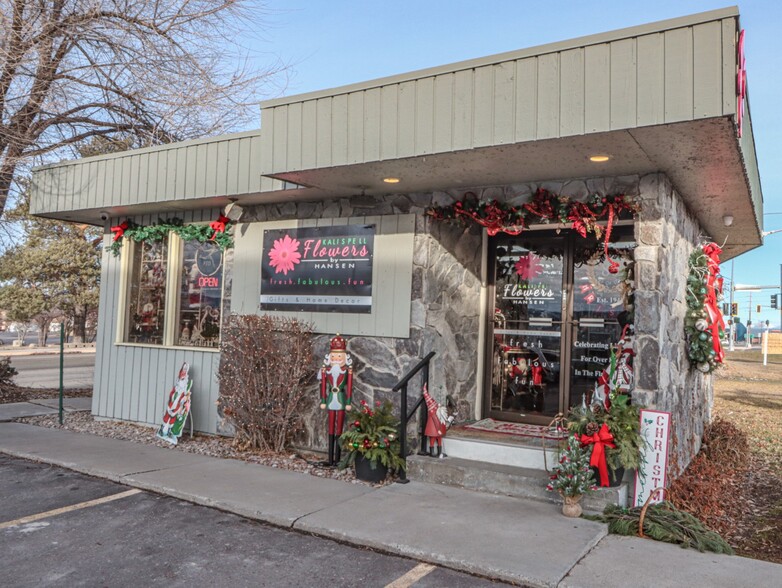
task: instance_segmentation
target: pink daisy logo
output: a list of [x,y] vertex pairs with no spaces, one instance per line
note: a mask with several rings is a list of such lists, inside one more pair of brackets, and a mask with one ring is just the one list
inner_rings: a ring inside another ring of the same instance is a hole
[[524,280],[529,280],[538,276],[544,271],[537,255],[530,253],[519,258],[514,267],[517,274]]
[[269,251],[270,265],[275,268],[275,274],[283,272],[286,276],[288,271],[292,271],[296,264],[300,263],[301,255],[298,250],[300,242],[286,234],[282,239],[275,240],[273,248]]

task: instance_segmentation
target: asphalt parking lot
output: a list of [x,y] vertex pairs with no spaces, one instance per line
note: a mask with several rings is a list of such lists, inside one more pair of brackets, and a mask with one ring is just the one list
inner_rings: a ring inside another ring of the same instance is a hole
[[336,542],[272,527],[213,509],[123,486],[56,467],[0,455],[0,552],[2,556],[2,585],[7,587],[42,586],[247,586],[329,586],[454,587],[498,586],[497,583],[418,562],[343,545]]

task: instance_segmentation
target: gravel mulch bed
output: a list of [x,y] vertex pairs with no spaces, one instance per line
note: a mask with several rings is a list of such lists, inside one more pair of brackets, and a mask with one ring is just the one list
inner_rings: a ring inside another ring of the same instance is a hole
[[313,453],[293,452],[282,454],[266,454],[256,450],[245,450],[234,447],[230,438],[199,434],[191,438],[188,433],[183,434],[177,446],[173,446],[155,437],[155,430],[151,427],[118,421],[95,420],[89,412],[75,412],[65,414],[64,424],[60,427],[57,415],[51,415],[20,418],[16,422],[52,428],[59,428],[80,433],[92,434],[116,439],[148,444],[175,451],[183,451],[220,458],[231,458],[275,468],[307,474],[322,478],[328,478],[355,484],[364,484],[375,487],[391,483],[390,479],[381,484],[369,484],[356,479],[352,469],[339,470],[320,466],[319,461],[324,457]]

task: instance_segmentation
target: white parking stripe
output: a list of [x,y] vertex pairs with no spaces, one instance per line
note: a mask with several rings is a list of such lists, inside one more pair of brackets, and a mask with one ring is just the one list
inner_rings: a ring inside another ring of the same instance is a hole
[[13,520],[6,522],[0,523],[0,529],[3,529],[20,525],[25,524],[69,512],[106,503],[134,495],[142,491],[138,489],[133,489],[127,491],[97,499],[32,515]]
[[385,588],[407,588],[436,569],[436,566],[428,564],[421,563],[405,574],[393,582],[387,585]]

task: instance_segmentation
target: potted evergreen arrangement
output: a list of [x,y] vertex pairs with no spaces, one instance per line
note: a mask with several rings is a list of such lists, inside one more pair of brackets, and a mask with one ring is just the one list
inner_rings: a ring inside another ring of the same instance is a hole
[[356,477],[361,480],[376,483],[385,479],[389,471],[393,472],[404,469],[406,461],[401,457],[398,436],[400,423],[398,418],[394,416],[392,403],[387,400],[383,403],[377,402],[373,410],[366,401],[362,400],[358,411],[348,415],[352,420],[346,431],[341,435],[340,440],[344,456],[339,465],[341,469],[351,466],[355,468]]
[[[616,394],[611,397],[608,410],[600,403],[573,408],[568,415],[568,429],[580,439],[581,443],[591,447],[590,452],[592,465],[598,468],[599,482],[601,486],[618,486],[621,482],[625,470],[637,469],[640,465],[641,456],[640,451],[643,444],[643,438],[640,433],[640,407],[630,403],[630,397],[625,394]],[[601,473],[603,463],[607,466],[608,480]]]
[[579,517],[582,513],[580,502],[582,496],[591,492],[596,488],[592,470],[590,466],[590,451],[582,445],[578,436],[572,433],[569,436],[566,448],[561,452],[559,462],[555,464],[546,490],[558,492],[563,498],[564,502],[562,510],[563,515],[570,517]]

